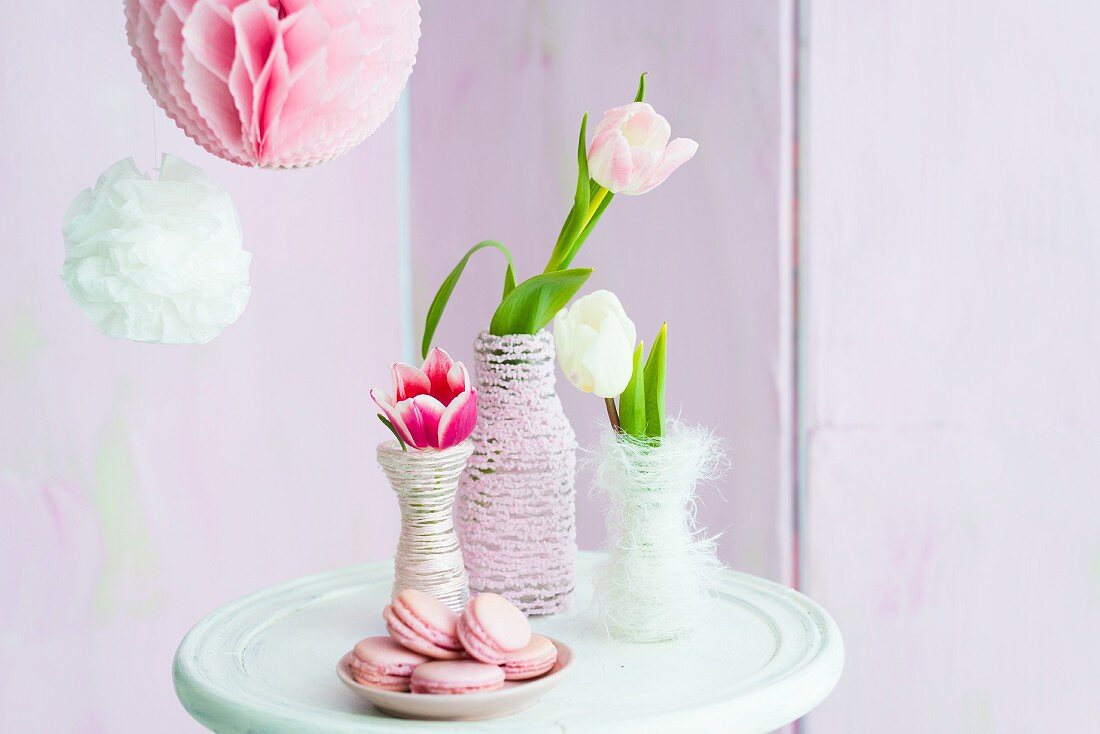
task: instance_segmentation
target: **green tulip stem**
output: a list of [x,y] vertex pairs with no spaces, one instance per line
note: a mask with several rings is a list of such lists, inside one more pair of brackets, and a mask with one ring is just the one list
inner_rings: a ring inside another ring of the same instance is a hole
[[584,225],[581,229],[581,232],[586,228],[609,191],[608,189],[601,186],[598,191],[592,199],[585,219]]
[[621,424],[614,398],[605,398],[605,403],[610,423],[613,428],[617,433],[621,432]]
[[586,239],[590,231],[602,214],[604,209],[610,202],[610,191],[600,185],[591,198],[584,220],[563,259],[558,262],[550,261],[547,271],[563,269],[569,267],[573,259]]

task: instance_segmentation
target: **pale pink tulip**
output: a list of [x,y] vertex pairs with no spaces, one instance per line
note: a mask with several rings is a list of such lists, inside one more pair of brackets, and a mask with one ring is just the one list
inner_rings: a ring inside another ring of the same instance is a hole
[[669,142],[671,130],[668,122],[647,103],[635,102],[607,111],[598,125],[587,154],[590,177],[614,194],[636,195],[648,192],[664,181],[672,172],[695,154],[699,144],[689,138],[678,138]]
[[277,168],[313,165],[345,152],[371,134],[389,116],[413,67],[419,36],[419,6],[417,0],[125,0],[128,38],[148,90],[170,117],[194,140],[215,155],[243,165]]
[[455,362],[443,349],[433,348],[421,369],[402,363],[393,364],[394,396],[375,388],[370,391],[371,396],[406,444],[417,449],[444,449],[452,447],[464,441],[472,431],[477,419],[477,390],[472,387],[467,370],[461,362]]

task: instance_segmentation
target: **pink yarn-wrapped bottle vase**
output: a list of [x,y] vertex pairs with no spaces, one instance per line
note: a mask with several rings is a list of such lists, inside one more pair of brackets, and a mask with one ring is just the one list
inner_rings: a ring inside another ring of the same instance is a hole
[[455,506],[455,521],[472,592],[498,592],[532,616],[565,611],[575,585],[576,531],[575,522],[575,491],[576,439],[555,391],[555,354],[551,335],[544,331],[534,335],[493,336],[484,331],[475,343],[479,413],[472,439],[475,448],[461,479]]

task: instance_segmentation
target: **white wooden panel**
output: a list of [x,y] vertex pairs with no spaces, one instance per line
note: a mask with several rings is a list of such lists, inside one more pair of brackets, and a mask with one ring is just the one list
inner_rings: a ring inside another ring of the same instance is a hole
[[807,395],[809,456],[808,589],[834,612],[849,644],[849,668],[837,691],[809,721],[813,734],[861,731],[1003,733],[1091,730],[1100,719],[1097,622],[1100,609],[1100,298],[1097,294],[1100,179],[1099,7],[1093,3],[821,1],[806,4],[809,29],[804,248],[808,305]]

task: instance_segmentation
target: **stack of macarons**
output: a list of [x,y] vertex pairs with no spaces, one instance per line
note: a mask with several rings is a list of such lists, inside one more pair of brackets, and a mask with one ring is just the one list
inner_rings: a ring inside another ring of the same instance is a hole
[[468,656],[487,664],[501,666],[507,680],[521,680],[536,677],[550,670],[557,658],[557,649],[547,638],[532,634],[529,622],[522,611],[502,596],[491,593],[483,593],[470,600],[457,622],[457,635]]
[[463,694],[502,689],[505,680],[528,680],[548,672],[556,662],[557,648],[548,638],[532,634],[528,620],[520,610],[499,594],[483,593],[470,600],[462,614],[458,615],[433,597],[423,592],[410,589],[399,593],[382,613],[390,636],[367,638],[356,645],[350,660],[350,673],[360,684],[392,690],[434,694]]
[[412,589],[407,589],[398,594],[383,610],[383,618],[390,636],[397,642],[409,649],[438,660],[452,660],[464,657],[463,647],[457,635],[457,616],[454,611],[427,593]]

